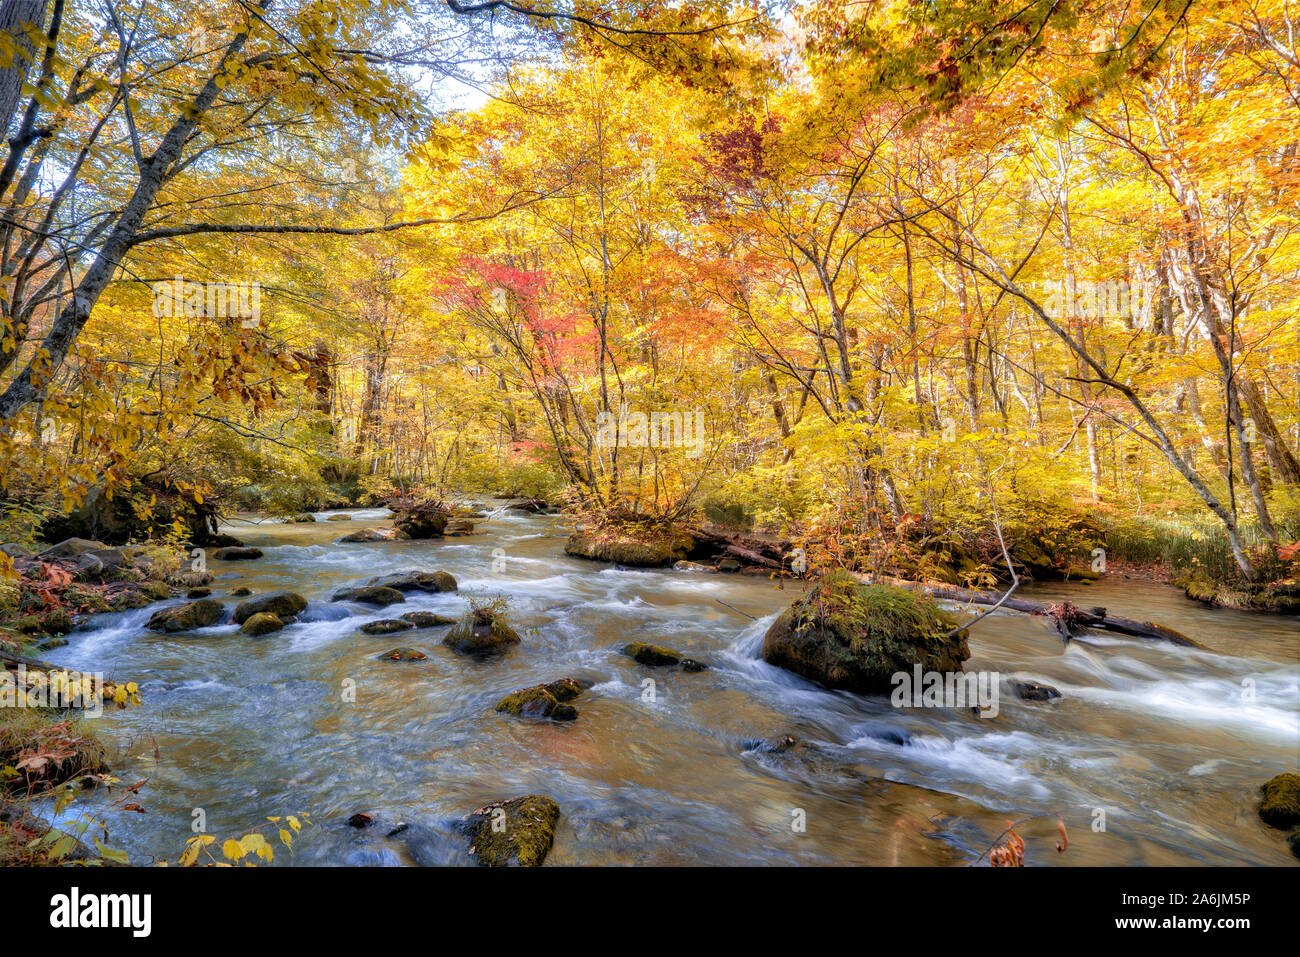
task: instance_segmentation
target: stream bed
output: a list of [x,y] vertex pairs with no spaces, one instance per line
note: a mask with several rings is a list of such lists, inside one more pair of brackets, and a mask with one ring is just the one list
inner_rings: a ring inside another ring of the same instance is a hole
[[[1123,580],[1023,588],[1023,597],[1070,600],[1175,627],[1212,651],[1097,635],[1063,645],[1047,619],[997,612],[972,626],[968,670],[996,671],[1003,679],[996,718],[943,709],[894,709],[888,700],[828,690],[762,662],[758,652],[767,626],[805,587],[757,576],[623,569],[564,556],[565,525],[559,517],[496,512],[471,537],[336,545],[346,532],[385,524],[385,510],[359,510],[347,521],[234,523],[228,530],[266,552],[260,561],[210,562],[213,595],[233,607],[230,589],[293,590],[310,599],[309,618],[339,588],[405,569],[446,570],[458,578],[460,593],[408,593],[406,602],[383,610],[344,602],[347,618],[300,622],[264,637],[244,637],[232,623],[177,635],[148,633],[143,626],[158,607],[97,616],[46,660],[139,683],[144,707],[104,713],[95,728],[111,744],[113,772],[125,783],[148,779],[135,799],[145,814],[110,809],[114,796],[94,792],[68,814],[93,813],[108,822],[111,842],[140,864],[179,856],[199,810],[217,839],[238,835],[276,815],[309,813],[312,822],[276,864],[431,865],[473,863],[455,820],[490,801],[533,793],[554,797],[563,812],[547,864],[856,864],[961,865],[978,861],[1009,821],[1018,821],[1029,865],[1296,864],[1281,833],[1262,825],[1254,812],[1261,782],[1300,765],[1300,619],[1206,609],[1167,586]],[[445,627],[367,637],[358,626],[418,609],[458,615],[468,593],[509,596],[509,617],[524,641],[494,660],[460,656],[440,644]],[[532,721],[494,713],[494,704],[511,690],[564,676],[590,681],[573,722]],[[700,673],[642,667],[619,650],[634,640],[667,644],[711,665]],[[1021,701],[1008,687],[1010,678],[1048,683],[1064,695],[1052,702]],[[429,660],[399,664],[376,658],[397,645],[418,648]],[[788,734],[799,746],[778,752],[757,743]],[[1071,846],[1058,855],[1056,818],[1066,822]],[[359,811],[376,822],[362,831],[345,823]]]

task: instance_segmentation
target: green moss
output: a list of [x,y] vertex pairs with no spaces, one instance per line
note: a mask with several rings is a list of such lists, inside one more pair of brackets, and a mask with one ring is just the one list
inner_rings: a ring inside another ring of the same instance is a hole
[[565,553],[573,556],[637,567],[657,567],[669,565],[686,558],[694,547],[694,539],[683,530],[672,528],[658,528],[635,526],[625,526],[575,532],[566,540]]
[[495,802],[478,810],[465,821],[466,830],[472,841],[470,852],[481,866],[540,866],[551,849],[560,813],[559,804],[546,796],[530,795],[512,800]]
[[566,703],[579,695],[584,689],[582,683],[573,678],[564,678],[556,681],[518,690],[506,696],[497,703],[495,710],[515,716],[534,717],[546,717],[558,720],[575,720],[578,716],[577,709]]
[[1278,828],[1286,828],[1300,823],[1300,775],[1291,771],[1277,775],[1261,786],[1261,791],[1263,796],[1259,808],[1259,816],[1265,823]]
[[863,586],[847,573],[834,571],[823,581],[823,586],[796,602],[774,622],[764,639],[763,659],[831,687],[863,693],[889,693],[893,674],[921,665],[925,671],[959,672],[969,653],[965,631],[959,628],[955,618],[922,593],[885,585]]
[[242,624],[240,630],[241,634],[259,636],[281,630],[285,625],[282,619],[276,614],[269,612],[259,612],[248,617]]

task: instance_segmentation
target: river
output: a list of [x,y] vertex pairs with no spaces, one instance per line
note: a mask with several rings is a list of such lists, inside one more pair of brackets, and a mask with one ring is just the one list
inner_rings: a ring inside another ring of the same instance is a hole
[[[148,779],[136,798],[144,814],[105,808],[114,796],[92,791],[71,813],[100,815],[135,863],[177,858],[199,817],[219,839],[237,835],[275,815],[307,813],[313,822],[275,863],[355,865],[466,864],[474,860],[453,822],[488,801],[535,792],[553,797],[563,810],[548,864],[855,864],[962,865],[979,859],[1009,821],[1022,819],[1029,865],[1296,864],[1280,832],[1263,827],[1254,813],[1259,783],[1300,764],[1300,619],[1205,609],[1168,586],[1119,580],[1025,588],[1027,598],[1064,598],[1168,625],[1201,641],[1211,652],[1098,635],[1064,645],[1045,619],[1000,612],[972,626],[968,670],[995,670],[1004,679],[996,718],[940,709],[894,709],[887,700],[830,691],[762,662],[758,652],[767,627],[804,587],[753,576],[622,569],[564,556],[562,518],[496,512],[472,537],[335,545],[349,531],[382,524],[383,510],[361,510],[348,521],[235,523],[229,530],[266,553],[260,561],[211,562],[213,595],[233,606],[232,588],[299,591],[318,609],[340,587],[404,569],[448,570],[459,580],[460,594],[408,594],[406,603],[383,610],[345,603],[349,618],[298,623],[261,638],[242,637],[232,623],[181,635],[154,635],[142,626],[159,607],[97,616],[46,660],[139,682],[145,705],[96,718],[97,730],[112,744],[114,773],[126,783]],[[478,661],[442,646],[442,628],[366,637],[357,626],[417,609],[458,614],[468,593],[508,596],[523,642],[501,657]],[[496,714],[493,704],[513,689],[565,676],[590,680],[575,722],[538,722]],[[700,674],[647,668],[618,653],[633,639],[668,644],[712,666]],[[1057,702],[1021,702],[1004,682],[1012,677],[1050,683],[1063,693]],[[396,664],[375,657],[396,646],[416,646],[429,660]],[[784,753],[754,746],[757,741],[791,734],[805,743]],[[345,823],[357,811],[372,815],[377,823],[361,831]],[[1070,848],[1056,852],[1058,816],[1068,825]]]

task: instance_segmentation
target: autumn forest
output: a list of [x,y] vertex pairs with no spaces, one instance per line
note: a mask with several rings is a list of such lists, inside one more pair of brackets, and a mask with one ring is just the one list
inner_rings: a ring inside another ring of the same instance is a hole
[[[22,693],[104,671],[103,721],[0,710],[0,812],[0,862],[63,863],[85,855],[123,862],[463,863],[513,863],[550,863],[1283,864],[1300,850],[1295,668],[1300,632],[1300,10],[1283,0],[537,2],[518,0],[5,0],[0,8],[0,114],[8,121],[0,196],[0,655]],[[434,713],[457,770],[418,806],[459,820],[374,836],[411,810],[415,767],[450,760],[404,743]],[[1149,770],[1051,773],[1025,756],[1019,735],[1056,754],[1126,742]],[[975,714],[896,700],[911,668],[969,682]],[[728,789],[750,820],[704,825],[689,807],[648,793]],[[383,741],[384,798],[345,770],[359,740]],[[342,679],[346,705],[280,701],[282,676],[330,690]],[[417,716],[384,682],[440,678]],[[607,824],[628,814],[673,836],[670,852]],[[1152,783],[1187,772],[1210,790],[1185,806]],[[285,762],[336,778],[330,789],[264,776]],[[316,745],[280,743],[267,722],[316,728]],[[229,705],[186,687],[201,676],[242,690]],[[903,818],[877,810],[881,761]],[[890,846],[842,837],[862,814]],[[723,760],[695,738],[701,725],[728,736]],[[584,806],[597,780],[624,804]],[[937,838],[921,822],[940,811],[951,821]],[[650,758],[629,741],[675,742]],[[157,733],[162,755],[146,756],[138,737]],[[646,680],[659,723],[646,731]],[[565,785],[537,775],[558,760]]]

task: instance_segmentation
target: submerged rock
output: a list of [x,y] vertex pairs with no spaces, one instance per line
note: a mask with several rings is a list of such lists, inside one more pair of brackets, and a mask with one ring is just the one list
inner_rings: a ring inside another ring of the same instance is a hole
[[565,553],[573,556],[637,567],[655,567],[671,565],[686,558],[695,545],[695,540],[687,533],[678,529],[645,531],[629,529],[605,529],[574,532],[566,541]]
[[351,611],[344,606],[330,603],[317,602],[311,604],[308,609],[298,616],[297,620],[304,623],[328,621],[338,621],[351,617]]
[[276,614],[269,612],[259,612],[248,617],[241,625],[240,632],[247,635],[257,636],[274,632],[280,630],[285,627],[285,622]]
[[241,586],[231,591],[230,594],[233,597],[244,597],[252,594],[251,589],[245,586]]
[[242,624],[252,617],[262,613],[270,613],[283,620],[288,620],[306,608],[308,603],[304,597],[296,593],[288,591],[279,591],[265,594],[250,598],[240,603],[235,609],[233,620],[238,624]]
[[406,647],[398,647],[376,657],[380,660],[384,660],[400,662],[407,662],[427,660],[427,655],[417,649]]
[[1300,824],[1300,774],[1293,772],[1286,772],[1276,776],[1261,786],[1262,798],[1258,811],[1261,820],[1272,827],[1285,828]]
[[506,623],[501,615],[485,611],[467,613],[457,621],[443,638],[443,644],[460,653],[477,654],[504,651],[508,646],[520,643],[520,636]]
[[1045,701],[1062,698],[1061,693],[1055,688],[1049,685],[1026,681],[1012,680],[1010,684],[1015,693],[1023,700],[1038,701]]
[[674,570],[687,572],[702,573],[715,573],[719,570],[716,567],[686,560],[676,561],[672,566]]
[[217,549],[213,554],[214,559],[228,561],[251,560],[259,559],[264,556],[262,550],[255,547],[231,546]]
[[472,843],[469,852],[482,866],[540,866],[551,849],[560,813],[559,805],[548,796],[530,795],[514,799],[495,802],[480,808],[464,820],[462,826]]
[[349,601],[380,606],[382,607],[406,601],[404,595],[396,589],[384,586],[365,586],[355,588],[343,589],[335,593],[332,597],[331,601]]
[[347,821],[348,826],[358,829],[364,829],[374,822],[371,815],[362,812],[358,812],[349,817]]
[[417,628],[425,628],[455,624],[459,619],[454,616],[448,616],[426,611],[415,611],[399,615],[401,619],[410,623]]
[[690,672],[699,672],[707,669],[707,665],[685,656],[679,651],[663,646],[640,642],[633,642],[623,647],[622,653],[644,665],[662,667],[680,666],[684,670]]
[[210,596],[212,591],[210,587],[202,586],[189,589],[186,595],[187,598],[194,599],[202,598]]
[[770,626],[761,650],[765,661],[830,687],[860,693],[889,694],[893,686],[891,679],[895,673],[911,671],[918,663],[923,670],[943,673],[960,672],[969,654],[965,629],[958,630],[956,620],[925,595],[886,585],[862,585],[847,574],[828,575],[824,585],[798,600]]
[[411,629],[415,626],[410,622],[399,619],[380,619],[362,625],[360,629],[363,633],[370,635],[376,635],[389,634]]
[[567,702],[578,696],[587,687],[580,681],[573,678],[563,678],[555,681],[514,691],[500,700],[495,707],[495,711],[522,717],[547,717],[556,720],[575,720],[579,712]]
[[163,632],[175,632],[188,631],[217,624],[224,618],[224,606],[215,599],[205,598],[187,604],[163,609],[153,614],[146,625],[147,630]]
[[405,537],[398,529],[393,528],[387,529],[365,528],[341,537],[336,541],[340,543],[368,543],[399,540]]
[[800,741],[796,736],[788,734],[783,736],[761,739],[746,739],[741,742],[743,751],[753,751],[767,753],[782,753],[800,745]]
[[341,513],[327,516],[326,520],[331,522],[348,521],[352,521],[352,515]]
[[420,591],[433,593],[458,591],[456,579],[450,574],[444,571],[427,572],[413,570],[376,577],[367,582],[368,587],[380,586],[392,588],[403,592]]

